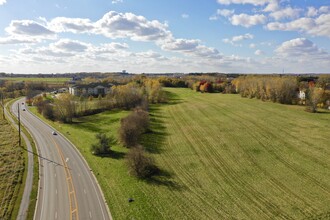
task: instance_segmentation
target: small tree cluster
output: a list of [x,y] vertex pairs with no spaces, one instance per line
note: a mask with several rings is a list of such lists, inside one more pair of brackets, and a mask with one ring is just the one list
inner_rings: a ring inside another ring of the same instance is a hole
[[145,155],[145,152],[142,146],[136,146],[130,150],[126,156],[128,166],[130,174],[138,178],[143,179],[149,178],[158,173],[159,171],[158,167],[156,166],[154,161],[152,158]]
[[149,116],[148,112],[145,111],[140,108],[134,110],[131,114],[121,120],[121,125],[119,131],[119,138],[121,142],[124,146],[129,148],[132,147],[137,146],[139,137],[143,133],[148,129],[149,125]]
[[96,134],[97,143],[93,144],[92,144],[90,149],[92,153],[96,155],[109,154],[111,153],[111,146],[115,144],[116,142],[116,140],[111,136],[107,136],[107,135],[103,133],[100,133]]
[[36,106],[39,113],[41,114],[46,118],[52,120],[56,120],[67,123],[71,123],[73,118],[76,114],[76,103],[73,96],[67,93],[66,94],[62,94],[55,99],[53,103],[50,102],[50,100],[46,99],[46,97],[42,95],[35,96],[31,101],[32,105]]
[[134,83],[130,83],[126,85],[113,86],[111,90],[111,93],[105,98],[107,98],[109,102],[110,108],[121,108],[130,109],[140,105],[142,101],[143,102],[144,98],[143,91],[141,87],[138,84]]
[[159,80],[151,79],[144,79],[143,82],[143,88],[148,98],[148,101],[151,103],[158,103],[167,102],[167,98],[165,93],[162,89],[161,82],[160,84]]

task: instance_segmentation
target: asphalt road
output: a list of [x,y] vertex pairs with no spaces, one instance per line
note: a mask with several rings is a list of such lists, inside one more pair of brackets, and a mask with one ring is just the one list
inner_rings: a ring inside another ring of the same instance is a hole
[[[29,109],[23,104],[24,100],[22,99],[17,102],[12,106],[12,111],[17,113],[17,103],[19,103],[21,109],[21,122],[30,132],[35,140],[39,152],[39,163],[40,177],[38,199],[34,219],[57,219],[61,220],[68,219],[94,219],[99,220],[106,219],[112,219],[110,213],[99,188],[95,178],[84,160],[73,145],[66,139],[62,135],[57,132],[57,136],[52,134],[53,129],[27,110]],[[22,109],[27,109],[23,112]]]

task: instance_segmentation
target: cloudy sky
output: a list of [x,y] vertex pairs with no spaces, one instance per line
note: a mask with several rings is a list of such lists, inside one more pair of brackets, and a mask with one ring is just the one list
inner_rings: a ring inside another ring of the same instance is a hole
[[111,0],[0,0],[0,72],[15,73],[53,73],[76,72],[105,72],[126,70],[131,73],[170,72],[196,72],[283,73],[311,73],[330,73],[330,0]]

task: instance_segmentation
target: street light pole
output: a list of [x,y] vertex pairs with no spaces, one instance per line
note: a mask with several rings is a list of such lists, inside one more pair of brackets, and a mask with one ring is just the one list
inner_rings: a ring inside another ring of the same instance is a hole
[[21,128],[20,117],[20,113],[19,102],[18,105],[18,131],[19,135],[18,133],[19,139],[19,146],[21,146]]

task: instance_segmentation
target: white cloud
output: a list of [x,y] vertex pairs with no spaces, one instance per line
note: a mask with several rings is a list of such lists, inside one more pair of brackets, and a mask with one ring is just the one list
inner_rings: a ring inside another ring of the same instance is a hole
[[45,37],[49,36],[53,36],[56,34],[43,25],[34,21],[28,20],[13,20],[7,28],[5,29],[7,33],[14,35],[34,36],[43,36]]
[[266,12],[273,12],[279,10],[280,6],[279,5],[279,0],[270,0],[268,5],[265,7],[263,11]]
[[252,43],[250,45],[249,43],[249,48],[255,48],[256,46],[256,44]]
[[221,9],[217,9],[217,10],[216,14],[210,17],[209,19],[212,20],[218,20],[220,16],[227,17],[229,17],[234,14],[235,10]]
[[172,51],[191,51],[195,49],[199,45],[200,41],[198,40],[179,39],[178,39],[173,39],[173,40],[165,42],[166,43],[162,45],[162,49]]
[[7,37],[3,37],[1,38],[0,36],[0,44],[24,44],[35,43],[40,42],[40,39],[36,38],[27,37],[21,36],[11,36]]
[[60,40],[54,43],[50,44],[50,48],[53,48],[54,50],[58,50],[70,52],[82,52],[86,51],[89,46],[88,44],[79,41],[67,39],[60,39]]
[[274,18],[275,20],[279,20],[287,18],[294,19],[299,17],[301,10],[296,8],[286,7],[286,8],[270,13],[270,16]]
[[250,4],[256,6],[266,6],[263,11],[267,12],[271,12],[275,11],[279,9],[279,0],[218,0],[216,1],[220,4],[226,5],[235,4]]
[[256,6],[260,5],[264,5],[270,2],[269,0],[218,0],[216,1],[220,4],[228,5],[233,4],[251,4]]
[[330,6],[322,6],[319,8],[319,12],[322,13],[329,13],[330,11]]
[[316,8],[312,7],[308,7],[308,10],[306,14],[307,17],[314,17],[318,15],[318,10]]
[[171,35],[167,28],[168,28],[167,24],[163,24],[156,20],[149,21],[145,17],[136,15],[131,13],[120,13],[113,11],[111,11],[106,14],[99,20],[95,23],[96,29],[94,33],[98,34],[102,34],[107,37],[112,38],[129,38],[136,41],[153,41],[162,40],[167,38]]
[[254,26],[260,24],[264,24],[267,20],[266,16],[262,14],[251,15],[245,14],[244,13],[242,14],[236,15],[236,14],[232,16],[229,20],[231,21],[232,25],[238,26],[239,25],[248,28],[252,26]]
[[265,54],[264,51],[257,49],[259,50],[256,50],[254,54],[258,56]]
[[135,54],[135,56],[141,57],[147,59],[152,59],[160,61],[162,60],[166,60],[168,59],[159,53],[155,52],[151,50],[149,50],[145,52],[140,52]]
[[189,18],[189,15],[184,13],[184,14],[181,15],[182,18],[187,19]]
[[267,24],[266,27],[269,30],[293,31],[297,31],[304,32],[311,35],[316,36],[321,36],[330,37],[330,14],[321,14],[319,17],[315,18],[308,18],[304,17],[287,23],[273,22]]
[[232,38],[232,41],[235,42],[247,39],[253,39],[254,37],[252,34],[248,33],[247,34],[235,36]]
[[0,5],[2,5],[6,3],[6,0],[0,0]]
[[129,46],[125,43],[119,43],[113,42],[111,43],[103,44],[102,43],[100,47],[95,47],[95,46],[90,48],[89,50],[94,53],[101,54],[105,54],[109,53],[111,54],[116,53],[121,50],[125,50],[129,48]]
[[90,32],[94,29],[94,25],[89,19],[75,18],[57,17],[53,19],[47,24],[49,28],[55,32],[63,32],[82,33],[86,33]]
[[235,46],[240,46],[242,45],[238,45],[234,43],[244,40],[251,39],[255,38],[253,37],[255,36],[249,33],[246,34],[242,35],[234,36],[230,39],[227,38],[223,39],[224,44],[225,43],[229,43]]
[[210,58],[216,58],[220,57],[220,53],[217,49],[200,44],[200,40],[190,39],[171,39],[171,40],[164,42],[162,42],[161,48],[166,51],[169,51],[178,52],[185,55],[189,56],[193,56],[205,59]]
[[122,0],[112,0],[112,2],[110,3],[115,4],[122,3],[124,1]]
[[235,10],[222,9],[218,9],[217,12],[217,14],[225,17],[228,17],[234,14]]
[[306,16],[309,17],[314,17],[320,14],[326,14],[330,12],[330,6],[322,6],[318,9],[317,9],[314,7],[308,7],[307,9]]
[[318,48],[314,43],[309,40],[305,38],[297,38],[282,43],[275,51],[278,55],[288,58],[299,59],[305,58],[306,61],[313,59],[314,60],[326,60],[330,65],[330,57],[328,53],[323,50]]

